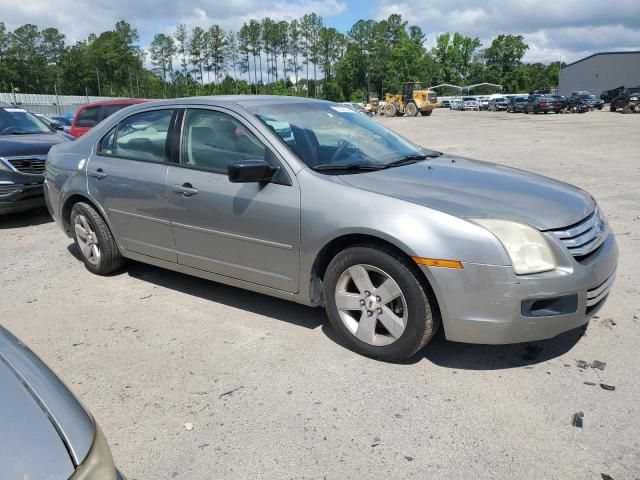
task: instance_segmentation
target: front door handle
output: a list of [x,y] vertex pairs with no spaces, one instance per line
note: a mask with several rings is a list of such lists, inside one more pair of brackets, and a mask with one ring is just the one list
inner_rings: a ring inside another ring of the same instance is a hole
[[100,180],[106,177],[108,175],[101,169],[103,168],[98,168],[97,170],[88,172],[88,175],[97,179]]
[[185,183],[181,185],[174,185],[174,192],[180,194],[185,197],[189,197],[198,193],[198,190],[195,188],[189,183]]

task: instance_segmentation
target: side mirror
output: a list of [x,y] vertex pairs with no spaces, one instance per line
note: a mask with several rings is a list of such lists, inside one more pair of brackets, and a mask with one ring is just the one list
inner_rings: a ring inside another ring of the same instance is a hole
[[278,168],[271,165],[263,159],[251,159],[249,160],[240,160],[232,162],[228,166],[228,177],[230,182],[235,183],[241,183],[258,182],[262,183],[269,182],[277,172]]
[[51,122],[51,127],[56,130],[63,131],[64,129],[63,125],[59,123],[54,121],[55,122]]

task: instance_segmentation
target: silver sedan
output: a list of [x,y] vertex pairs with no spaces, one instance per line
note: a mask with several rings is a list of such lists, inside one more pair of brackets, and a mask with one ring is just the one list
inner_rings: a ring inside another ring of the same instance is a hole
[[607,299],[616,271],[618,254],[615,239],[601,209],[588,193],[559,181],[499,165],[451,156],[422,148],[344,106],[318,100],[262,96],[237,96],[166,100],[132,106],[113,115],[77,141],[52,148],[47,163],[45,190],[49,210],[64,231],[75,240],[88,270],[104,276],[120,268],[127,258],[313,306],[324,306],[332,325],[355,351],[392,362],[412,356],[430,340],[442,322],[446,337],[454,341],[497,344],[545,339],[585,324]]

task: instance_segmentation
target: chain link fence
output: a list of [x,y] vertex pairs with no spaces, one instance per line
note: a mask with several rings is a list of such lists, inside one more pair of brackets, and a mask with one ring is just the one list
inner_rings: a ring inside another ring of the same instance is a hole
[[54,95],[36,94],[6,93],[0,93],[0,102],[2,102],[23,108],[33,113],[41,113],[47,115],[51,115],[72,116],[81,105],[88,103],[99,101],[119,99],[124,97],[85,96]]

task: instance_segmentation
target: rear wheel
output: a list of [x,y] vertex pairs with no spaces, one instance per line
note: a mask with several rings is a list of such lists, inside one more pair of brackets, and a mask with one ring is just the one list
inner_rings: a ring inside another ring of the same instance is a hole
[[431,115],[433,110],[428,110],[426,111],[424,110],[420,112],[422,116],[429,116]]
[[405,111],[405,115],[410,117],[414,117],[418,115],[418,110],[419,112],[417,105],[413,102],[411,102],[406,104]]
[[123,265],[123,260],[116,243],[107,225],[98,212],[90,205],[80,201],[74,205],[71,211],[70,222],[75,242],[80,252],[83,261],[87,269],[93,273],[100,275],[106,275],[119,269]]
[[610,106],[610,110],[611,112],[615,112],[616,111],[616,107],[612,104]]
[[419,270],[408,260],[391,249],[381,248],[371,245],[362,245],[349,248],[336,255],[329,265],[324,280],[324,295],[327,314],[332,325],[354,351],[364,355],[389,361],[400,361],[413,355],[433,337],[439,323],[437,314],[433,313],[430,298],[422,283]]

